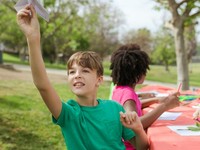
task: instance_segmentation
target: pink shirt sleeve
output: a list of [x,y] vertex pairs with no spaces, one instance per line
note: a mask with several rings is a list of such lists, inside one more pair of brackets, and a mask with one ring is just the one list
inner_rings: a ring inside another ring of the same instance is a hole
[[134,90],[130,87],[126,86],[117,86],[113,91],[112,99],[116,101],[122,105],[124,105],[124,103],[128,100],[133,100],[135,102],[137,109],[138,116],[141,116],[142,114],[141,103],[137,95]]

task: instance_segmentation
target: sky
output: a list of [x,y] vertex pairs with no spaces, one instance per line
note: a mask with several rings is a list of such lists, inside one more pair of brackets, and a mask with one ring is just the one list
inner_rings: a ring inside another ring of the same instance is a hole
[[114,4],[123,12],[126,22],[126,27],[130,29],[131,28],[135,29],[142,28],[147,28],[151,30],[152,31],[156,31],[160,25],[164,22],[163,18],[166,18],[166,13],[154,10],[153,7],[155,6],[155,2],[152,1],[154,0],[113,0]]
[[[165,11],[158,11],[154,9],[154,6],[156,6],[156,3],[152,0],[113,0],[114,4],[123,12],[126,22],[126,26],[124,26],[128,29],[134,29],[136,30],[140,28],[146,28],[153,32],[157,31],[157,30],[165,21],[169,20],[170,17],[169,12]],[[197,26],[197,31],[200,32],[200,25]],[[197,37],[200,42],[200,35],[199,33]]]

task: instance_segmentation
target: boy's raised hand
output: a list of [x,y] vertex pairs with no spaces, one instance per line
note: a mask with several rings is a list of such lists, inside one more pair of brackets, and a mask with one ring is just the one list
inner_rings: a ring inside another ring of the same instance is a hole
[[40,28],[39,23],[38,21],[36,12],[33,6],[32,5],[28,5],[26,6],[17,13],[17,22],[19,26],[24,33],[26,37],[33,36],[34,36],[34,34],[38,35],[40,32]]
[[126,113],[120,112],[120,120],[123,125],[124,126],[133,130],[137,132],[138,129],[138,131],[142,129],[143,131],[143,127],[139,118],[136,112],[132,111],[134,112],[124,112]]

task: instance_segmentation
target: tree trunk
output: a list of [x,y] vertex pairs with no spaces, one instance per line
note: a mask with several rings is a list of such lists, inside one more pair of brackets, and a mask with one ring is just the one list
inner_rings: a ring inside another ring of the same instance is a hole
[[3,64],[3,52],[4,51],[0,50],[0,64]]
[[184,31],[184,27],[180,26],[182,27],[178,26],[180,27],[175,28],[177,27],[174,28],[175,38],[176,55],[177,71],[177,80],[178,84],[181,83],[182,83],[182,90],[188,90],[189,88],[189,80],[188,63],[187,54],[185,49],[184,42],[184,34],[183,36]]
[[169,66],[167,61],[165,61],[165,71],[169,72]]

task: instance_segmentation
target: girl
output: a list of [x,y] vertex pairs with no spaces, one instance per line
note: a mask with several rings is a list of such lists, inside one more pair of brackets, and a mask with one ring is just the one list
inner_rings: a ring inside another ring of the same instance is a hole
[[[164,112],[177,106],[179,106],[179,100],[177,96],[177,92],[169,96],[158,101],[158,100],[153,99],[146,102],[147,103],[151,104],[157,102],[159,102],[159,105],[154,109],[150,112],[144,115],[142,114],[142,104],[138,97],[138,96],[135,91],[136,84],[140,84],[144,81],[147,71],[149,67],[150,60],[147,54],[143,51],[141,51],[139,46],[134,44],[128,44],[130,45],[125,45],[121,46],[118,50],[113,53],[111,57],[111,64],[110,69],[112,70],[111,75],[113,83],[116,85],[113,90],[112,94],[112,98],[113,100],[118,102],[124,107],[127,112],[133,112],[133,111],[137,112],[138,116],[139,116],[142,123],[144,129],[146,129]],[[134,149],[132,145],[131,146],[129,142],[125,142],[125,143],[127,150],[132,150]],[[143,105],[146,105],[145,102]]]

